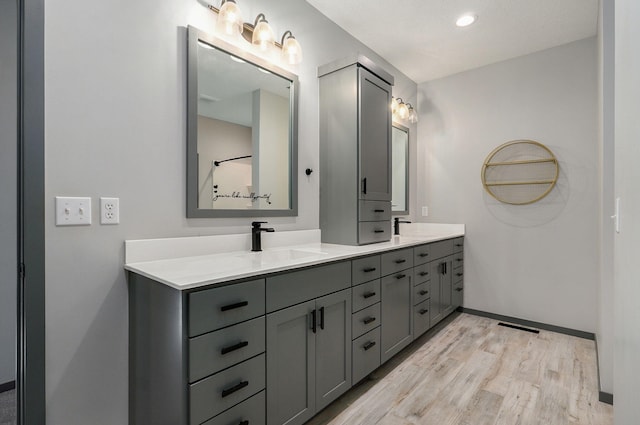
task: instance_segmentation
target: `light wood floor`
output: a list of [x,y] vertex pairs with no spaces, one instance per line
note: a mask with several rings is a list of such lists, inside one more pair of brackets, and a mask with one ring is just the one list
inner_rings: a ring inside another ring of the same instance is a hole
[[307,425],[375,425],[517,425],[535,424],[564,425],[572,424],[591,425],[609,425],[613,423],[613,406],[599,402],[595,345],[593,341],[546,331],[537,334],[498,326],[499,321],[471,315],[456,313],[394,359],[380,369],[368,380],[358,385],[310,421]]

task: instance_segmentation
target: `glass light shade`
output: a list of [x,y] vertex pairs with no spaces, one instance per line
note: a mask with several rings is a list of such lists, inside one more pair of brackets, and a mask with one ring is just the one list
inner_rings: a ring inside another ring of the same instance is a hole
[[292,35],[283,40],[282,47],[282,54],[283,58],[288,64],[295,65],[301,63],[302,59],[302,54],[301,47],[299,43]]
[[397,114],[400,119],[406,119],[409,115],[409,110],[408,106],[404,103],[400,103],[398,108],[397,110]]
[[392,97],[391,106],[391,108],[392,114],[396,114],[399,104],[398,105],[398,100],[394,97]]
[[237,35],[242,33],[243,29],[243,21],[240,10],[234,0],[227,0],[222,5],[219,11],[216,26],[217,30],[229,35]]
[[273,44],[275,40],[275,36],[273,31],[267,21],[263,17],[255,26],[253,33],[252,40],[252,44],[259,46],[260,50],[266,50],[270,44]]
[[418,121],[418,117],[417,113],[413,107],[409,107],[409,113],[408,118],[410,123],[417,123]]

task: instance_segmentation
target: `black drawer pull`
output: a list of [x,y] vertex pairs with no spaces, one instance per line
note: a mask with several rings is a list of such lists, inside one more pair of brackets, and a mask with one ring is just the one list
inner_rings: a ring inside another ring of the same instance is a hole
[[367,351],[372,348],[372,347],[376,345],[376,343],[375,341],[371,341],[369,342],[363,346],[364,350]]
[[377,213],[382,213],[386,211],[383,209],[375,209],[374,212]]
[[363,297],[366,299],[370,298],[376,295],[376,292],[367,292],[363,294]]
[[406,262],[406,259],[398,259],[400,260],[395,260],[396,265],[397,264],[401,264]]
[[377,319],[374,317],[368,317],[364,319],[363,318],[363,323],[366,325],[371,323],[375,321]]
[[384,230],[377,229],[373,231],[375,232],[373,233],[384,233]]
[[428,309],[421,309],[419,312],[420,315],[424,315],[424,314],[428,313]]
[[428,272],[420,272],[419,275],[421,276],[425,276],[429,274]]
[[458,277],[463,276],[463,273],[456,273],[456,274]]
[[248,301],[244,301],[236,303],[227,305],[221,307],[220,310],[224,312],[225,311],[231,310],[247,306],[248,305]]
[[231,346],[225,347],[221,349],[221,355],[224,355],[237,350],[245,347],[249,345],[248,341],[243,341],[241,342]]
[[422,257],[426,257],[430,254],[426,253],[420,253],[419,256]]
[[422,290],[418,293],[423,296],[429,293],[427,290]]
[[226,389],[222,391],[222,398],[224,398],[248,386],[250,382],[246,381],[243,381],[238,384],[230,388]]
[[249,421],[248,420],[244,420],[242,421],[237,425],[249,425]]
[[370,272],[376,271],[376,268],[374,267],[370,267],[372,268],[367,268],[363,269],[363,272],[367,273]]
[[463,291],[463,288],[459,287],[461,288],[456,288],[455,290],[459,292]]
[[458,243],[454,245],[457,247],[461,247],[464,245],[462,244]]
[[457,258],[456,260],[457,262],[461,262],[464,260],[460,258]]
[[407,276],[406,275],[406,274],[400,274],[402,275],[398,275],[397,274],[396,279],[400,280],[398,279],[402,279]]

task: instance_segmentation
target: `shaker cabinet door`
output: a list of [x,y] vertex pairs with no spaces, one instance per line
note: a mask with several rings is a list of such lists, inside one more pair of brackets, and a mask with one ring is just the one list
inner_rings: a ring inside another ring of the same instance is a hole
[[381,301],[381,362],[384,363],[390,358],[411,342],[413,338],[413,310],[412,297],[413,287],[411,283],[411,270],[406,270],[384,277],[381,281],[382,298]]
[[315,301],[309,301],[268,315],[266,324],[267,346],[267,425],[294,425],[303,424],[315,414],[315,335],[312,331]]
[[391,86],[363,68],[359,68],[359,120],[360,188],[360,199],[368,200],[391,201],[391,180],[390,176],[391,162]]

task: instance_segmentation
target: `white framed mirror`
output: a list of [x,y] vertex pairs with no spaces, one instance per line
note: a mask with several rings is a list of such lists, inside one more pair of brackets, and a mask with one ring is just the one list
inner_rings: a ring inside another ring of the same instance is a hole
[[405,215],[409,214],[409,129],[394,122],[392,130],[392,214],[397,215]]
[[298,81],[297,76],[227,42],[189,26],[188,33],[187,154],[187,217],[260,217],[297,215],[297,99]]

